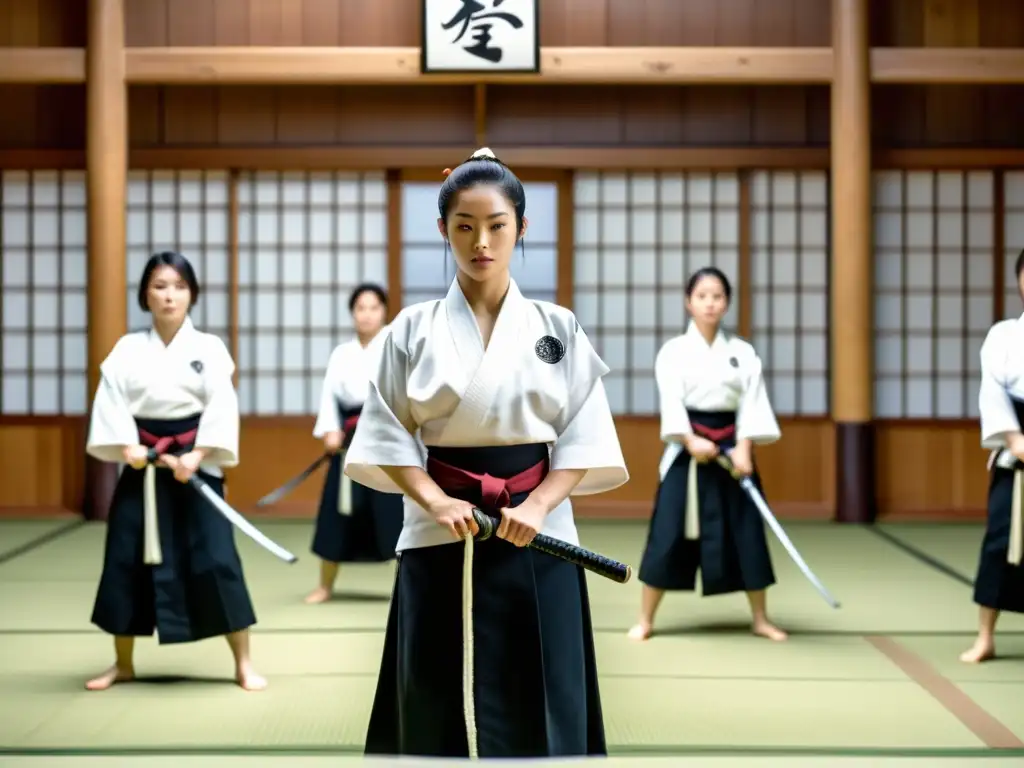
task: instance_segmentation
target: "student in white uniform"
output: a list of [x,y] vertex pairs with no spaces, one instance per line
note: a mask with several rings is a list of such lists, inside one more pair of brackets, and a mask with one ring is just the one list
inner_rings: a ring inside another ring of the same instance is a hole
[[[225,635],[235,660],[235,680],[245,690],[261,690],[267,681],[254,671],[250,658],[248,630],[256,621],[231,526],[187,481],[194,472],[223,497],[223,468],[238,465],[239,405],[232,380],[235,364],[220,338],[195,329],[188,314],[201,293],[192,266],[184,256],[169,251],[152,256],[143,270],[138,295],[139,306],[153,316],[151,329],[122,336],[101,366],[101,377],[92,408],[87,452],[98,460],[124,464],[108,516],[104,562],[91,621],[114,638],[116,662],[108,671],[86,683],[89,690],[102,690],[135,677],[133,654],[135,637],[149,637],[156,629],[160,644],[191,642]],[[155,447],[160,457],[155,466],[147,463],[147,450]]]
[[666,444],[660,467],[661,478],[639,575],[643,585],[640,620],[628,633],[633,640],[645,640],[652,634],[656,611],[666,591],[694,591],[699,569],[704,597],[745,591],[753,614],[753,633],[775,640],[785,640],[786,634],[767,619],[766,590],[775,580],[762,518],[735,479],[713,459],[720,452],[726,452],[739,472],[751,477],[760,491],[761,482],[754,463],[753,445],[775,442],[782,436],[765,388],[760,359],[750,344],[719,327],[731,301],[731,287],[725,274],[713,267],[704,267],[692,275],[686,287],[687,309],[692,319],[685,333],[670,340],[659,351],[655,365],[660,401],[661,438]]
[[[439,230],[455,261],[457,275],[445,298],[405,308],[392,323],[344,468],[353,480],[380,490],[405,493],[405,522],[398,545],[399,560],[377,689],[367,735],[366,753],[458,757],[533,757],[606,754],[586,581],[581,568],[526,547],[538,531],[573,544],[579,541],[568,496],[599,493],[622,485],[628,477],[601,377],[609,372],[569,309],[524,298],[509,271],[511,254],[527,232],[525,192],[515,174],[484,148],[449,174],[439,193]],[[502,519],[495,538],[475,542],[474,506]]]
[[403,524],[402,495],[382,493],[353,482],[342,472],[343,452],[352,441],[371,378],[376,374],[382,342],[386,334],[387,295],[382,288],[374,284],[361,284],[354,289],[349,300],[349,309],[355,326],[356,338],[338,345],[330,356],[322,388],[320,408],[313,435],[323,440],[326,451],[333,454],[322,493],[311,550],[321,559],[320,584],[305,600],[309,604],[322,603],[331,597],[341,562],[385,562],[395,558],[397,541]]
[[[1024,365],[1024,316],[995,324],[990,330],[980,351],[981,375],[979,406],[983,447],[992,449],[987,525],[981,549],[974,590],[974,600],[980,607],[979,632],[974,644],[959,657],[963,662],[978,663],[995,657],[994,633],[1000,611],[1024,613],[1024,512]],[[1024,250],[1016,260],[1015,272],[1020,292],[1024,297]]]

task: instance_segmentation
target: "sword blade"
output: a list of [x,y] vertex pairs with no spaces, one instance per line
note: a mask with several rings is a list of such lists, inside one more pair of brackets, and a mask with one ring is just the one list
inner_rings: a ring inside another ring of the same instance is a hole
[[318,458],[300,473],[280,487],[269,493],[256,502],[257,507],[267,506],[278,502],[293,491],[320,467],[320,465],[331,458],[330,454],[325,453]]
[[[752,480],[748,477],[740,477],[736,479],[752,501],[762,517],[786,550],[790,557],[806,578],[832,608],[838,609],[841,605],[828,591],[808,565],[773,514]],[[717,462],[730,473],[735,472],[731,461],[726,456],[718,455]]]
[[262,547],[279,558],[289,563],[297,562],[297,557],[279,545],[264,534],[238,512],[229,505],[201,479],[193,475],[189,482],[215,509],[231,523]]

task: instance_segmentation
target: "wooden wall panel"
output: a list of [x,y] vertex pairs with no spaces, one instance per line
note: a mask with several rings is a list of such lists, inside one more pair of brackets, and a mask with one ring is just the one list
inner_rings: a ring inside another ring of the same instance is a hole
[[[180,87],[134,86],[129,89],[129,128],[132,148],[195,147],[376,145],[413,146],[474,145],[475,139],[472,87],[242,87]],[[736,86],[621,88],[617,87],[497,86],[487,89],[488,141],[498,146],[828,146],[831,114],[827,86],[740,87]],[[1024,86],[899,86],[874,86],[872,112],[874,144],[878,148],[1024,148]],[[0,124],[0,149],[84,149],[85,88],[72,85],[0,85],[0,102],[7,108]],[[946,99],[960,106],[954,110],[936,107]]]
[[988,485],[987,454],[980,446],[980,432],[976,421],[942,423],[884,422],[876,426],[876,451],[878,479],[878,499],[883,515],[931,519],[949,517],[984,519]]
[[385,145],[416,146],[471,145],[474,141],[473,88],[456,86],[379,88],[314,86],[308,87],[166,87],[134,86],[129,89],[130,146],[140,148],[187,146],[277,146]]
[[[829,88],[822,86],[741,87],[735,86],[648,87],[491,86],[487,91],[487,141],[497,146],[828,146],[830,131]],[[470,87],[217,87],[132,86],[129,91],[129,124],[133,148],[192,146],[458,145],[464,146],[475,142],[473,92]],[[872,112],[874,142],[877,148],[919,148],[942,147],[1017,148],[1024,146],[1024,86],[900,86],[874,86]],[[26,104],[37,98],[38,105],[0,126],[0,147],[81,147],[81,114],[84,90],[54,85],[45,101],[39,101],[31,87],[17,85],[8,89]],[[955,110],[940,105],[947,102],[959,105]]]
[[[984,86],[936,85],[932,86],[875,86],[872,95],[872,133],[877,145],[890,148],[907,147],[1024,147],[1024,137],[1019,127],[1024,116],[1024,86]],[[873,0],[871,7],[871,44],[878,47],[981,48],[1016,48],[1024,46],[1024,3],[1017,0]]]
[[[418,46],[421,33],[420,0],[172,0],[134,0],[126,5],[126,33],[128,46],[294,46]],[[826,46],[830,38],[830,4],[821,0],[645,0],[543,0],[540,21],[542,46]]]
[[57,509],[80,509],[84,488],[84,462],[83,457],[87,425],[85,419],[66,417],[14,419],[7,417],[0,426],[0,454],[4,457],[0,465],[0,508],[19,508],[27,512],[45,514]]
[[[336,145],[467,146],[476,142],[473,88],[460,86],[423,88],[407,87],[184,87],[134,86],[129,89],[130,146],[137,148],[196,146],[327,146]],[[829,100],[827,87],[652,87],[648,88],[528,86],[499,86],[487,90],[487,142],[500,146],[826,146],[829,139]]]
[[872,46],[885,47],[960,47],[1011,48],[1024,46],[1024,4],[1017,0],[870,0],[870,37]]
[[[986,453],[979,448],[977,425],[972,422],[937,423],[885,422],[878,424],[876,463],[880,516],[889,519],[983,519],[987,493]],[[31,421],[5,419],[0,432],[0,452],[6,459],[0,466],[0,513],[49,516],[56,510],[79,510],[84,486],[82,474],[86,424],[84,419],[40,418]],[[764,479],[767,499],[781,519],[831,519],[834,509],[834,429],[828,420],[782,419],[783,441],[757,450],[757,460]],[[312,420],[304,417],[245,417],[242,421],[240,466],[228,472],[228,499],[248,513],[257,499],[304,469],[318,454],[320,443],[311,436]],[[656,419],[620,417],[615,421],[632,478],[627,485],[608,494],[577,500],[580,517],[647,517],[657,483],[657,461],[661,450]],[[268,513],[312,517],[320,493],[322,475],[315,476]]]
[[87,3],[74,0],[0,0],[0,47],[82,47],[86,46],[87,20]]
[[85,149],[85,87],[78,85],[45,85],[41,86],[0,84],[0,149]]
[[1024,117],[1024,86],[1011,85],[959,86],[876,85],[872,89],[872,138],[876,148],[948,148],[952,147],[993,148],[1018,148],[1024,146],[1024,133],[1020,130]]

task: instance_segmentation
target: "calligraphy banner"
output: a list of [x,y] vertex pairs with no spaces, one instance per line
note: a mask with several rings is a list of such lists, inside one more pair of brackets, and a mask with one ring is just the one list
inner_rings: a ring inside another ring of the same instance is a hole
[[423,34],[421,54],[421,73],[467,74],[480,73],[535,73],[540,71],[539,0],[423,0]]

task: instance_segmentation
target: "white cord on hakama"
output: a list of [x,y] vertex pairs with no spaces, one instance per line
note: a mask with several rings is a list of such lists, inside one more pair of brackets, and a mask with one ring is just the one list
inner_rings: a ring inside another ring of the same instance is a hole
[[1022,550],[1024,550],[1024,525],[1022,519],[1022,494],[1024,494],[1024,470],[1015,468],[1013,478],[1009,540],[1007,560],[1011,565],[1020,566],[1022,559]]
[[473,596],[473,560],[474,538],[470,535],[465,539],[464,552],[462,595],[463,664],[463,690],[464,712],[469,758],[478,759],[477,727],[475,717],[474,674]]
[[698,462],[692,455],[689,461],[684,523],[685,529],[685,539],[690,540],[699,540],[700,536],[699,508],[697,484],[698,480]]
[[352,512],[351,487],[351,480],[342,469],[341,478],[339,484],[339,491],[337,508],[339,513],[344,516],[349,516]]
[[162,564],[162,552],[159,534],[157,514],[156,489],[156,468],[154,464],[148,463],[144,471],[143,508],[144,552],[144,563],[148,565],[157,565]]

